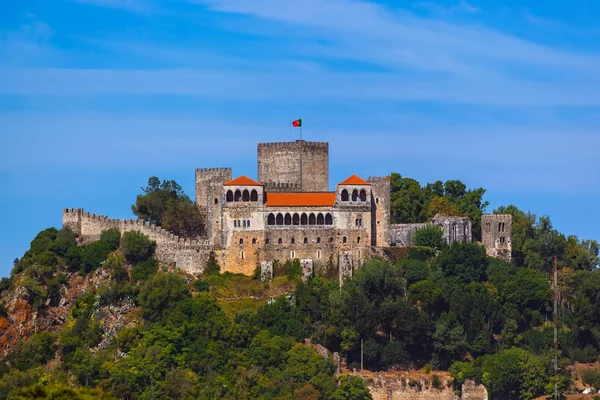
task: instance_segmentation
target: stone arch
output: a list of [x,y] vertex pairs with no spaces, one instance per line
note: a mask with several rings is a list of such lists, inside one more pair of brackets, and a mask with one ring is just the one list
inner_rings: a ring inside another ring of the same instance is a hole
[[218,204],[219,202],[218,198],[214,198],[214,204]]
[[321,238],[319,237],[317,237],[316,242],[318,244],[322,243],[321,242]]
[[347,190],[345,189],[343,189],[341,193],[341,201],[348,201],[349,199],[349,195]]
[[308,217],[306,213],[302,213],[301,218],[301,225],[307,225],[308,223]]
[[276,217],[276,225],[283,225],[284,221],[284,218],[282,214],[280,213],[278,213]]
[[325,225],[333,225],[332,215],[331,213],[327,213],[325,216]]
[[347,238],[348,237],[344,236],[342,241],[343,243],[347,243]]
[[265,239],[265,243],[266,245],[270,244],[270,239],[268,238]]
[[290,240],[291,245],[292,244],[295,244],[295,239],[293,236]]
[[282,238],[278,238],[278,244],[282,244]]
[[324,215],[321,213],[320,212],[317,216],[317,225],[324,225],[325,221],[324,219]]
[[292,219],[291,215],[288,213],[286,213],[284,217],[284,225],[291,225]]
[[249,191],[245,189],[242,193],[242,201],[247,202],[250,200],[250,195]]
[[308,244],[308,238],[306,237],[304,237],[303,242],[304,244]]
[[247,220],[243,220],[242,222],[243,224],[243,228],[246,228],[247,226]]
[[253,189],[250,194],[250,201],[254,202],[258,201],[258,194],[256,190],[254,189]]
[[316,223],[316,217],[314,213],[311,213],[309,216],[309,225],[315,225]]
[[292,224],[295,225],[300,225],[300,217],[298,213],[294,213],[292,217]]
[[232,191],[230,190],[228,190],[226,194],[226,202],[233,202],[234,200],[234,195]]
[[359,194],[360,201],[364,202],[368,199],[367,198],[366,190],[362,189]]
[[243,238],[240,238],[239,240],[239,244],[242,245],[243,245],[244,241],[243,243]]
[[352,193],[352,201],[357,201],[359,197],[359,193],[357,189],[354,189]]
[[275,215],[272,213],[268,214],[267,225],[275,225]]
[[239,202],[241,200],[242,196],[242,194],[240,190],[236,190],[234,194],[234,200],[235,202]]

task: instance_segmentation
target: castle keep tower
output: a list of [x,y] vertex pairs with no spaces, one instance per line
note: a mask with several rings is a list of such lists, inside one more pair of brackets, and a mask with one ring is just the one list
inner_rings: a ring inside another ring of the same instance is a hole
[[206,237],[213,246],[220,247],[222,244],[221,235],[223,223],[223,214],[222,212],[225,201],[223,190],[223,184],[232,179],[232,168],[197,168],[195,178],[196,186],[195,193],[197,205],[205,216],[206,226]]
[[371,177],[367,179],[371,184],[372,190],[371,205],[372,215],[371,219],[372,229],[372,246],[390,246],[390,198],[391,194],[390,183],[390,176],[386,177]]
[[512,216],[508,214],[495,214],[491,215],[482,215],[482,241],[485,247],[487,255],[493,257],[501,259],[507,262],[511,262],[511,257],[512,247],[511,243],[512,231]]
[[267,191],[274,192],[328,192],[328,168],[329,164],[328,155],[328,142],[307,142],[299,139],[294,142],[262,143],[257,144],[258,154],[258,181],[264,184]]

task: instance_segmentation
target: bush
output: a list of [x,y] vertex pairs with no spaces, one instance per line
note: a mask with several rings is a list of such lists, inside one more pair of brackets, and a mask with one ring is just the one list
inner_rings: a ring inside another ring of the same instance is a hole
[[152,257],[137,264],[132,270],[132,278],[135,280],[146,280],[153,274],[158,270],[158,261]]
[[409,259],[425,261],[432,258],[436,256],[436,251],[434,248],[428,247],[416,246],[412,246],[408,248],[409,255],[408,257]]
[[433,248],[437,250],[441,250],[447,245],[444,237],[442,228],[434,225],[429,224],[424,227],[420,229],[416,230],[413,236],[413,242],[415,246],[422,247],[426,247]]
[[600,373],[598,370],[592,369],[587,369],[583,371],[582,376],[582,380],[584,384],[589,385],[595,388],[600,388]]
[[211,251],[206,265],[204,270],[203,271],[203,275],[205,276],[218,275],[220,272],[221,266],[217,263],[216,259],[216,255],[214,251]]
[[429,364],[425,365],[425,369],[424,370],[425,374],[427,374],[428,375],[431,371],[431,366],[432,365]]
[[432,387],[436,389],[437,390],[442,390],[443,388],[442,382],[438,375],[433,375],[432,382]]
[[210,287],[209,283],[204,280],[200,279],[199,279],[195,282],[194,283],[194,288],[199,292],[208,292]]
[[100,267],[101,264],[106,261],[110,252],[112,251],[108,244],[104,242],[99,240],[92,243],[84,248],[81,259],[81,271],[85,274]]
[[111,228],[111,229],[103,231],[101,235],[100,240],[108,245],[113,251],[119,248],[121,239],[121,235],[120,231],[116,228]]
[[76,235],[68,228],[64,228],[57,232],[56,238],[53,244],[52,248],[55,253],[63,258],[72,247],[77,247],[76,239]]
[[136,231],[132,231],[124,233],[121,240],[121,249],[128,262],[133,263],[144,261],[152,256],[156,247],[156,243],[152,241],[146,236],[140,232]]

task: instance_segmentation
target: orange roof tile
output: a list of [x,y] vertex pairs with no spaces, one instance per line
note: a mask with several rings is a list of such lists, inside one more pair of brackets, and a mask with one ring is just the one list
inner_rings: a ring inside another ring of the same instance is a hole
[[348,178],[340,183],[338,184],[343,185],[370,185],[370,183],[361,178],[356,175],[353,175]]
[[331,207],[334,205],[336,198],[336,192],[326,192],[312,193],[304,192],[302,193],[267,193],[266,206],[271,207]]
[[255,181],[245,176],[241,176],[239,177],[225,183],[224,182],[224,186],[261,186],[263,185],[259,182]]

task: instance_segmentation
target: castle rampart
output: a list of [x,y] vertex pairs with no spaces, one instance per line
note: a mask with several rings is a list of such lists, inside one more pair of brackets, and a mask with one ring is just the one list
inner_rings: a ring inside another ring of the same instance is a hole
[[88,244],[99,239],[103,231],[113,228],[117,229],[122,233],[133,231],[139,231],[157,243],[156,256],[159,261],[170,264],[174,264],[179,268],[191,274],[198,274],[203,270],[211,248],[208,240],[199,240],[182,238],[154,224],[141,220],[133,220],[111,219],[107,217],[86,212],[81,208],[68,208],[63,210],[63,226],[68,227],[76,233],[79,237],[80,244]]

